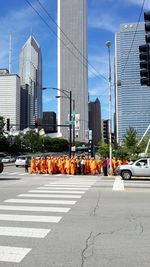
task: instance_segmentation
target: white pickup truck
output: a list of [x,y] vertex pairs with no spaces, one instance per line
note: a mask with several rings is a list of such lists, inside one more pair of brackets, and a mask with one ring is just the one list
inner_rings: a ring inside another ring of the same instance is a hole
[[138,160],[131,164],[125,165],[121,165],[117,167],[117,174],[118,174],[123,178],[121,179],[127,180],[131,179],[132,176],[137,177],[150,177],[150,158],[142,158]]

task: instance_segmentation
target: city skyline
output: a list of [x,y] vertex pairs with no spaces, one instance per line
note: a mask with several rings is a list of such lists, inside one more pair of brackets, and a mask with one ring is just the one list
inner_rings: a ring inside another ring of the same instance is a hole
[[[23,44],[32,32],[35,37],[41,46],[43,58],[43,86],[52,86],[57,87],[57,39],[33,10],[25,1],[19,2],[21,1],[16,0],[11,3],[6,0],[1,9],[0,14],[1,27],[0,62],[0,68],[4,68],[8,67],[9,35],[12,32],[12,73],[19,73],[19,52]],[[96,70],[107,78],[108,76],[108,59],[107,50],[104,43],[108,40],[112,41],[111,52],[111,62],[113,66],[114,44],[114,33],[119,30],[119,23],[137,22],[139,17],[143,1],[128,0],[123,3],[119,0],[114,3],[113,1],[101,1],[98,3],[94,0],[92,1],[88,1],[88,42],[89,50],[88,48],[89,61],[96,69]],[[97,96],[100,100],[102,109],[102,118],[108,118],[108,84],[99,76],[94,77],[89,69],[89,89],[90,101],[94,101]],[[45,90],[43,94],[43,103],[44,111],[52,110],[57,111],[57,101],[55,98],[56,92]],[[49,2],[45,0],[41,2],[56,21],[57,21],[56,5],[56,1],[53,0]],[[57,29],[46,15],[41,9],[37,2],[38,1],[30,1],[32,5],[40,12],[50,26],[57,32]],[[146,0],[145,3],[144,10],[150,8],[150,3]],[[140,20],[143,21],[143,15]]]

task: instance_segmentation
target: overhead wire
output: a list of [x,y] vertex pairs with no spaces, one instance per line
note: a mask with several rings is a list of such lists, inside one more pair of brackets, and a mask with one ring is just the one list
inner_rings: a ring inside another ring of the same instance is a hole
[[[76,55],[66,44],[58,35],[53,29],[46,21],[33,5],[32,5],[30,1],[26,0],[25,0],[27,3],[34,11],[40,18],[49,29],[56,37],[58,39],[62,42],[62,43],[77,60],[80,61],[81,64],[88,70],[87,66],[87,64],[86,64],[78,57]],[[89,73],[90,72],[94,75],[96,76],[95,73],[96,72],[97,72],[97,78],[102,79],[106,82],[108,83],[108,79],[104,76],[96,71],[97,70],[96,69],[94,70],[95,72],[89,69]],[[69,42],[69,39],[71,43],[76,50],[81,54],[83,58],[83,59],[89,64],[88,65],[93,66],[88,63],[88,61],[87,58],[84,57],[81,52],[73,43],[65,33],[62,31],[65,35]],[[43,8],[47,14],[47,12],[46,9],[43,6]],[[55,24],[57,25],[56,21]],[[38,3],[40,2],[38,1],[37,1]],[[48,14],[50,15],[49,12]],[[58,27],[60,28],[59,25]]]
[[42,3],[38,0],[36,0],[39,4],[40,6],[45,12],[51,20],[55,25],[61,32],[73,47],[81,56],[87,63],[97,74],[97,75],[102,77],[106,80],[108,81],[108,80],[105,76],[98,72],[94,66],[90,63],[89,62],[89,61],[77,47],[73,42],[57,23],[51,15],[46,9]]
[[136,28],[134,34],[131,44],[128,54],[126,60],[125,64],[122,70],[121,75],[123,74],[127,65],[131,51],[132,51],[133,45],[135,38],[135,37],[137,33],[137,31],[140,21],[143,11],[145,2],[147,0],[143,0],[143,2],[141,8],[140,13],[137,24],[136,23]]

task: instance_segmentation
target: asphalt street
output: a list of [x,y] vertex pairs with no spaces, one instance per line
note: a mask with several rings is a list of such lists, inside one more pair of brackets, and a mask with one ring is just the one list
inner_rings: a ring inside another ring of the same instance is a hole
[[150,198],[150,179],[139,178],[128,181],[123,181],[118,177],[105,177],[100,175],[94,176],[48,175],[34,175],[26,174],[23,168],[17,168],[14,166],[5,167],[4,172],[0,174],[0,267],[60,267],[149,267],[150,265],[150,210],[149,206]]

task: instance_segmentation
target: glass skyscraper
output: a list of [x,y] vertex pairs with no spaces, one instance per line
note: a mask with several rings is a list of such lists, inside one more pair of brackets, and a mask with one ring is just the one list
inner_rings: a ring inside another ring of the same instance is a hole
[[[150,123],[150,87],[141,86],[140,81],[140,75],[139,52],[139,46],[145,44],[145,36],[144,23],[141,23],[138,25],[134,23],[129,23],[125,24],[120,24],[120,32],[116,33],[115,44],[115,79],[116,111],[116,119],[117,139],[118,143],[121,143],[124,135],[129,127],[133,127],[137,132],[138,136],[141,137],[144,133]],[[130,47],[132,43],[132,48]]]
[[[58,26],[59,24],[58,33],[58,88],[67,90],[72,92],[72,97],[75,101],[75,112],[79,120],[78,128],[76,128],[76,140],[86,141],[88,128],[88,81],[87,54],[87,0],[58,0]],[[68,119],[68,115],[70,112],[69,103],[69,99],[66,98],[62,92],[58,92],[60,96],[58,100],[58,124],[64,125]],[[68,139],[69,133],[68,128],[62,127],[58,129],[62,134],[64,138]]]
[[[21,122],[22,126],[24,125],[27,127],[34,126],[35,122],[35,120],[37,120],[42,117],[42,59],[40,46],[33,36],[31,35],[26,42],[23,47],[21,51],[20,58],[20,69],[21,91],[21,104],[22,102],[21,109]],[[25,116],[26,112],[28,114]],[[20,128],[24,128],[26,127],[22,127]]]

